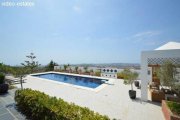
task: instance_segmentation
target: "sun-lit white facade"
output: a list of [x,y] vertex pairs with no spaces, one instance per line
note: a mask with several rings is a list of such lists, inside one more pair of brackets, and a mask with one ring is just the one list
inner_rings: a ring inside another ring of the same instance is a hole
[[150,51],[143,51],[141,54],[141,86],[141,99],[145,101],[149,100],[148,99],[148,83],[151,82],[152,78],[152,69],[149,67],[147,66],[152,65],[161,65],[163,62],[164,61],[168,60],[175,64],[180,64],[180,43],[174,42],[170,42],[154,50]]

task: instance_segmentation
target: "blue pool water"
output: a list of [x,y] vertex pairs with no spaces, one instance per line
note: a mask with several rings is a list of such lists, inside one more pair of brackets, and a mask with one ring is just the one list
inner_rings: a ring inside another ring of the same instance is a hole
[[107,80],[102,79],[92,78],[87,77],[83,77],[68,75],[61,74],[51,73],[46,73],[48,74],[43,74],[33,75],[33,76],[41,78],[43,78],[56,81],[61,82],[67,83],[75,85],[82,86],[90,88],[95,88],[99,86],[105,82]]

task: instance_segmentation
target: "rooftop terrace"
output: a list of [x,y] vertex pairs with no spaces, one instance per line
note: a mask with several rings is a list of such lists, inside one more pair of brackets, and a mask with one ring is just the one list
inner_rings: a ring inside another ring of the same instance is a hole
[[[136,100],[132,100],[129,98],[128,91],[131,87],[129,85],[125,85],[123,84],[123,80],[119,79],[111,79],[114,81],[112,85],[108,85],[99,91],[97,92],[92,91],[74,87],[61,84],[59,84],[49,81],[42,80],[29,76],[27,77],[27,81],[28,82],[24,83],[24,88],[30,88],[44,92],[49,95],[59,97],[65,100],[65,101],[72,102],[78,105],[90,108],[90,109],[95,111],[98,112],[103,115],[107,115],[111,118],[113,119],[113,118],[125,120],[156,120],[163,120],[164,118],[162,113],[160,104],[151,102],[144,102],[140,100],[140,96],[141,92],[140,90],[134,87],[137,93],[137,98]],[[21,85],[17,85],[18,88]]]

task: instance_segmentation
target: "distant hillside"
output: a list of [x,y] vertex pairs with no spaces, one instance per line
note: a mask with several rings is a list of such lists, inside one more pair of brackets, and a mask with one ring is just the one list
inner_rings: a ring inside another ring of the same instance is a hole
[[121,69],[119,68],[123,69],[124,68],[131,68],[140,69],[140,64],[136,63],[103,63],[101,64],[70,64],[73,66],[79,66],[86,67],[84,66],[93,67],[101,67],[99,68],[108,67],[113,67]]

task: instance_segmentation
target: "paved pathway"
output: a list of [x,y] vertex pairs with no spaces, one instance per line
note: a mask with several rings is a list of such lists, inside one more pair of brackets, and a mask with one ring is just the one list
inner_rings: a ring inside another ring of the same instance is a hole
[[0,120],[25,120],[25,117],[18,112],[15,108],[14,94],[15,90],[15,89],[11,90],[8,90],[10,91],[6,94],[2,95],[0,95]]

